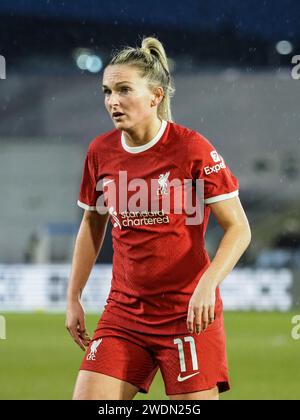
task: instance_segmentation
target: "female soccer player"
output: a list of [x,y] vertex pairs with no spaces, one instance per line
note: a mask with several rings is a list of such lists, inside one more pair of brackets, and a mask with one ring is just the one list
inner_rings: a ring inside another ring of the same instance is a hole
[[[249,244],[251,235],[248,222],[238,197],[238,181],[210,142],[199,133],[173,122],[170,109],[170,99],[174,91],[164,48],[157,38],[143,38],[141,48],[126,48],[116,53],[103,73],[103,89],[106,108],[116,128],[97,137],[90,143],[85,162],[78,204],[85,210],[76,240],[68,291],[66,327],[77,344],[86,351],[75,387],[73,399],[133,399],[138,391],[147,393],[157,370],[161,369],[166,392],[170,399],[218,399],[220,393],[229,389],[229,384],[223,316],[219,285],[231,271]],[[113,225],[112,233],[114,250],[112,284],[105,308],[91,341],[86,331],[84,313],[80,300],[82,292],[102,245],[109,216]],[[201,197],[201,180],[204,181],[202,218],[191,218],[188,209],[178,212],[180,200],[174,200],[166,210],[164,204],[167,198],[182,197],[183,185],[192,185],[190,191],[195,200],[195,190]],[[211,210],[225,233],[211,263],[206,251],[204,237]]]

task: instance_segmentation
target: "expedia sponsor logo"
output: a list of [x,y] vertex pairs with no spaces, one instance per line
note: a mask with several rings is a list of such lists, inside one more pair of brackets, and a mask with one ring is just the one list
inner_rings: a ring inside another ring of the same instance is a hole
[[[221,170],[226,168],[226,167],[225,163],[223,159],[219,154],[220,159],[220,163],[215,164],[217,165],[211,166],[206,166],[204,167],[204,171],[206,175],[209,175],[213,173],[217,173]],[[216,155],[214,160],[216,161]]]
[[210,153],[210,154],[213,160],[213,161],[217,163],[221,161],[221,157],[220,156],[217,152],[216,150],[215,150]]

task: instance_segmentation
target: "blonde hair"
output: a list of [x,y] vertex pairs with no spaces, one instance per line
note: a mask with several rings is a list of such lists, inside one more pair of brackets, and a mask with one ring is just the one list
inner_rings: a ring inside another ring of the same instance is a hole
[[116,52],[113,56],[108,65],[113,65],[122,64],[131,65],[137,67],[141,74],[141,77],[145,77],[148,81],[149,87],[153,88],[159,86],[163,87],[164,93],[164,98],[158,106],[158,117],[168,121],[172,121],[171,106],[171,97],[174,97],[175,90],[170,73],[169,66],[165,50],[161,42],[157,38],[151,37],[147,37],[142,39],[141,47],[136,47],[136,48],[128,46]]

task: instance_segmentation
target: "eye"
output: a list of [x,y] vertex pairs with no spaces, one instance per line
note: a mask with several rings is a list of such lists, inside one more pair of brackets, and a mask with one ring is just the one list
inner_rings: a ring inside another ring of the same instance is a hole
[[107,89],[103,89],[103,94],[105,95],[107,95],[111,92]]
[[121,91],[126,93],[127,92],[131,89],[128,88],[130,87],[125,86],[121,87]]

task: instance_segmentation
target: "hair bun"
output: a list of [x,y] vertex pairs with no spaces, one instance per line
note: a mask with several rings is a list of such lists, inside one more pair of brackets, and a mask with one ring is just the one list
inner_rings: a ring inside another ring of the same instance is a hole
[[147,47],[142,47],[141,50],[146,54],[151,56],[152,55],[151,50]]

